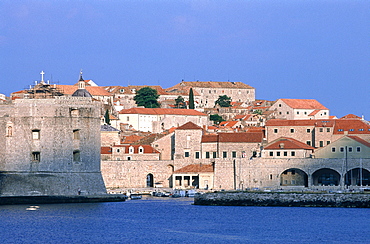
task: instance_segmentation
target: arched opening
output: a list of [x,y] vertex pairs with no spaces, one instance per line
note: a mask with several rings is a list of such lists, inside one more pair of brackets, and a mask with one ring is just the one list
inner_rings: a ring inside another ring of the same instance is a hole
[[366,186],[370,185],[370,173],[369,171],[365,169],[355,168],[356,169],[352,169],[347,172],[344,177],[346,186],[347,185],[356,186]]
[[340,183],[340,174],[336,171],[331,169],[325,168],[323,169],[317,170],[317,171],[313,173],[312,177],[313,179],[313,185],[316,186],[338,186]]
[[289,169],[288,169],[283,172],[280,177],[280,185],[283,186],[303,186],[308,187],[308,175],[303,171],[299,169],[293,168]]
[[168,179],[169,187],[171,188],[175,187],[173,185],[173,178],[174,166],[170,164],[168,165],[167,166],[167,171],[170,176]]
[[148,174],[146,178],[146,186],[149,187],[153,187],[154,185],[154,178],[152,174]]

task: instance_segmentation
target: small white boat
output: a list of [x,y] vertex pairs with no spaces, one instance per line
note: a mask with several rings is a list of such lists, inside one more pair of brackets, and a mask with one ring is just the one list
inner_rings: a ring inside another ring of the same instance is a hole
[[131,200],[135,200],[142,199],[142,196],[140,195],[131,194],[130,197]]
[[25,209],[29,211],[34,211],[39,209],[41,207],[37,206],[29,206],[29,207]]

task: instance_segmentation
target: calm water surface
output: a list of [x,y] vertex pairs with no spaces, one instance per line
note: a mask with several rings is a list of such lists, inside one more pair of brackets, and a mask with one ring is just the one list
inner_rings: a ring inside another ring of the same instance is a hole
[[28,211],[26,205],[8,206],[0,206],[0,231],[1,243],[370,243],[370,209],[320,208],[253,207],[193,206],[191,198],[174,199],[168,198],[144,198],[140,200],[134,200],[118,203],[54,204],[39,205],[38,211]]

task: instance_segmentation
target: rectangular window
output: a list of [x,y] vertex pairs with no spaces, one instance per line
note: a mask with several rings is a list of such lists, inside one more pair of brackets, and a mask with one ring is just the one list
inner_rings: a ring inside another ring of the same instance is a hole
[[232,158],[236,158],[236,151],[233,151],[232,154]]
[[292,175],[295,175],[295,170],[293,170],[291,171]]
[[331,150],[334,154],[336,152],[336,148],[334,147],[332,147]]
[[361,152],[361,147],[358,146],[357,148],[356,146],[356,150],[357,152]]
[[306,144],[310,146],[311,146],[311,141],[306,141]]
[[132,159],[131,158],[130,156],[128,157],[127,158],[128,161]]
[[273,156],[273,151],[270,151],[269,154],[269,156]]
[[287,150],[286,152],[285,150],[283,153],[284,156],[287,156],[288,154]]
[[352,147],[348,147],[348,152],[353,152],[353,148]]
[[195,158],[198,159],[200,158],[200,152],[195,152]]
[[125,121],[129,121],[130,117],[128,116],[127,115],[127,120]]
[[330,128],[327,128],[327,132],[330,132]]
[[213,158],[217,158],[217,152],[213,152]]
[[80,151],[76,150],[77,151],[73,151],[73,161],[75,162],[79,162],[80,160]]
[[79,140],[80,138],[80,130],[79,129],[75,129],[74,131],[73,129],[73,139],[75,140]]
[[278,133],[278,129],[274,129],[274,133]]
[[280,156],[280,152],[279,151],[275,154],[278,156]]
[[116,152],[119,153],[120,151],[120,149],[117,149]]
[[291,156],[295,157],[293,156],[295,156],[295,151],[291,151]]
[[330,143],[330,141],[327,141],[327,145],[331,144]]
[[290,129],[290,133],[294,133],[295,132],[294,129]]
[[36,162],[40,162],[40,152],[32,152],[32,161]]
[[299,113],[299,111],[297,111],[297,116]]
[[322,141],[319,142],[320,147],[323,147],[324,146],[324,142]]
[[344,152],[344,147],[340,147],[340,152]]
[[223,153],[223,158],[227,158],[227,152],[225,150]]
[[206,152],[206,158],[210,158],[210,152]]
[[32,139],[35,140],[39,140],[40,138],[40,130],[32,130]]
[[311,132],[311,129],[306,129],[306,132],[309,133]]
[[188,157],[190,156],[190,153],[189,152],[185,152],[185,155],[183,156]]

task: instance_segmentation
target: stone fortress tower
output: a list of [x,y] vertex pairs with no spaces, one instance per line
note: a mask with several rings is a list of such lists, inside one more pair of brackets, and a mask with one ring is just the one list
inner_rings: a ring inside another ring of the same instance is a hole
[[85,94],[83,98],[77,94],[71,97],[59,97],[43,99],[18,99],[8,104],[0,104],[0,195],[15,195],[19,196],[36,195],[93,195],[106,193],[104,182],[100,170],[100,103],[92,100],[85,92],[79,91],[79,94]]

